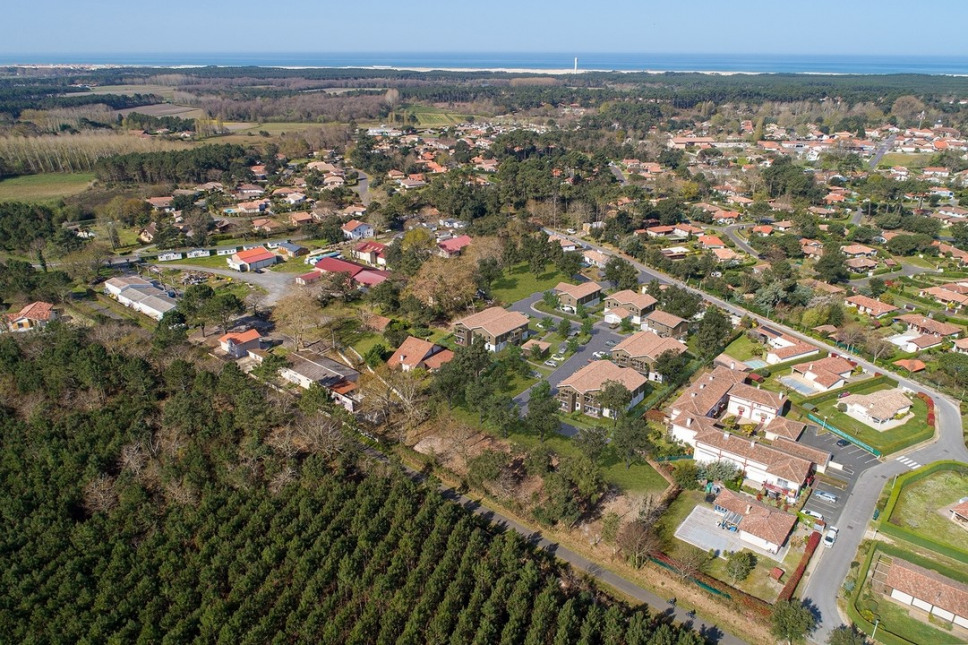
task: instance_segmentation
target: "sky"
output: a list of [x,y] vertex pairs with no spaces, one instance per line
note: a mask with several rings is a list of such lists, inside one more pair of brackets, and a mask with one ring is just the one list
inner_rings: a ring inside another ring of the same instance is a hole
[[963,35],[968,3],[963,0],[810,0],[693,0],[689,1],[491,0],[485,2],[338,0],[169,0],[162,2],[103,0],[10,0],[2,12],[5,27],[0,52],[30,62],[30,54],[251,52],[472,52],[743,53],[947,56],[968,56],[968,40]]

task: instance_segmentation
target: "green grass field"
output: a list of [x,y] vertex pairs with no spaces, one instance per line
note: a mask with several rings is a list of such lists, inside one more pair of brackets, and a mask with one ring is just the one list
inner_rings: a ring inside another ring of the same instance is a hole
[[176,87],[153,84],[126,84],[124,85],[106,85],[93,88],[90,93],[95,94],[122,95],[145,94],[154,94],[162,97],[167,100],[173,100]]
[[399,110],[408,115],[412,114],[417,118],[419,126],[424,127],[445,127],[461,123],[466,121],[466,115],[454,112],[444,110],[430,106],[418,105],[411,105]]
[[725,353],[734,358],[743,361],[756,358],[762,358],[763,354],[764,346],[751,340],[747,335],[742,334],[726,347]]
[[925,167],[933,156],[933,153],[919,154],[897,153],[889,153],[884,155],[878,165],[880,168],[890,168],[896,166],[900,166],[908,168],[921,168]]
[[566,277],[549,264],[540,275],[533,275],[526,264],[521,264],[506,270],[504,275],[493,284],[492,291],[493,297],[502,303],[507,305],[522,299],[536,292],[543,292],[554,288],[559,282],[564,281]]
[[94,173],[52,174],[27,175],[0,180],[0,201],[51,202],[80,193],[87,189],[94,180]]
[[892,522],[916,531],[935,541],[968,551],[968,532],[954,523],[942,509],[968,495],[968,467],[960,472],[951,470],[937,472],[921,480],[908,484],[901,493],[896,506],[890,518]]

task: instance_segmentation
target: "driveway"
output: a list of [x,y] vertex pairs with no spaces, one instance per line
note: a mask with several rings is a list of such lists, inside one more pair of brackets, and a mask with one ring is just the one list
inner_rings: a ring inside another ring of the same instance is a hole
[[[820,619],[817,630],[810,636],[812,641],[825,644],[830,633],[844,622],[837,606],[837,596],[872,516],[879,495],[885,483],[895,476],[911,469],[914,464],[925,464],[947,459],[968,462],[968,450],[964,442],[960,410],[957,402],[930,387],[893,372],[856,355],[851,358],[864,368],[872,372],[888,373],[903,386],[915,392],[924,392],[933,398],[936,405],[937,431],[933,440],[912,448],[906,453],[898,453],[856,475],[856,482],[845,502],[839,517],[840,532],[836,545],[820,554],[818,563],[806,582],[804,597],[815,605]],[[626,258],[639,270],[641,283],[655,279],[664,284],[674,284],[702,296],[706,301],[716,305],[733,314],[749,316],[759,324],[766,324],[804,342],[823,345],[823,343],[783,325],[716,297],[688,286],[680,281],[649,268],[631,258]],[[595,244],[583,242],[588,246],[610,256],[617,253]],[[564,237],[568,236],[556,231],[548,231]]]

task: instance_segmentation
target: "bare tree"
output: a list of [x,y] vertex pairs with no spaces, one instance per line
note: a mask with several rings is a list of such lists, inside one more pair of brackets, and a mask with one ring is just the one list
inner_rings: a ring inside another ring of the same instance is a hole
[[88,482],[84,488],[84,507],[91,513],[108,511],[117,504],[118,497],[114,487],[115,482],[114,478],[102,473],[102,474]]
[[648,559],[650,553],[659,546],[659,539],[651,530],[640,521],[636,520],[625,525],[618,534],[618,546],[632,565],[637,568],[641,568]]
[[282,298],[277,302],[273,311],[273,317],[282,332],[288,334],[292,339],[297,350],[302,348],[309,335],[322,324],[324,317],[318,303],[316,290],[310,289],[299,289]]
[[874,364],[880,358],[890,355],[894,351],[895,346],[884,338],[872,332],[866,339],[864,343],[864,348],[872,357]]

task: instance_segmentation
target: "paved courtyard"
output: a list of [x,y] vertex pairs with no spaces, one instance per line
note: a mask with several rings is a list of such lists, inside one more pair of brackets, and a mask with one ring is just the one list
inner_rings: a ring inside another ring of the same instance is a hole
[[774,554],[740,539],[739,533],[726,530],[716,527],[722,517],[712,509],[704,506],[696,506],[690,514],[676,530],[675,537],[707,552],[712,548],[721,554],[727,552],[734,552],[746,549],[758,555],[777,562],[782,562],[788,551],[790,546],[782,547],[778,553]]

